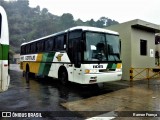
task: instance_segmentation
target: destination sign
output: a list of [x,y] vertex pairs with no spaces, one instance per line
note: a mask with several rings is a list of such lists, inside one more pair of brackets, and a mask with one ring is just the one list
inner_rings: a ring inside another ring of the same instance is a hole
[[36,55],[28,55],[24,56],[21,56],[20,59],[22,61],[36,61]]

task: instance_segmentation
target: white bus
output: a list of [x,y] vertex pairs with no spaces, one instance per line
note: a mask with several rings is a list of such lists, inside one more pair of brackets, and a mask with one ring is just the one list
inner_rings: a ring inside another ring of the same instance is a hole
[[104,29],[96,28],[95,27],[77,26],[58,33],[57,33],[44,37],[25,43],[21,44],[20,68],[26,73],[27,78],[29,73],[35,73],[35,74],[57,78],[64,84],[65,84],[69,81],[81,84],[90,84],[107,82],[112,81],[120,80],[122,75],[122,66],[120,58],[120,43],[119,34],[116,32]]
[[10,77],[8,71],[9,63],[8,65],[9,49],[9,38],[8,23],[7,16],[5,10],[4,11],[3,7],[0,6],[0,92],[7,90],[10,82]]

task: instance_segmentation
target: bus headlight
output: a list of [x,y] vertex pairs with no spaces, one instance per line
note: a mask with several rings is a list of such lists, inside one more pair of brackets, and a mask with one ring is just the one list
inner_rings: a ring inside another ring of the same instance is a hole
[[99,71],[96,69],[85,69],[85,73],[88,74],[93,73],[97,73]]
[[85,73],[88,74],[90,73],[90,70],[89,69],[85,69]]

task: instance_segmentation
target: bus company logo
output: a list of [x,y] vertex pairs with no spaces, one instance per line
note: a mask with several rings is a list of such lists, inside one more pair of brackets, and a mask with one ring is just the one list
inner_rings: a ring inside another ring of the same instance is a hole
[[93,68],[103,68],[103,65],[93,65]]
[[2,117],[11,117],[11,112],[2,112]]
[[61,59],[63,55],[64,54],[58,54],[56,57],[58,61],[61,61]]

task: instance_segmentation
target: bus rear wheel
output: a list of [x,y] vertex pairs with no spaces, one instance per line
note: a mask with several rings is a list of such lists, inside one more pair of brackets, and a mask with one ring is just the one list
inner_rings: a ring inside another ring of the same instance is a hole
[[29,66],[27,64],[26,69],[25,75],[26,81],[26,83],[29,83],[29,79],[30,75]]
[[63,85],[67,85],[68,83],[68,75],[66,70],[62,70],[62,72],[61,70],[58,77],[61,82]]

